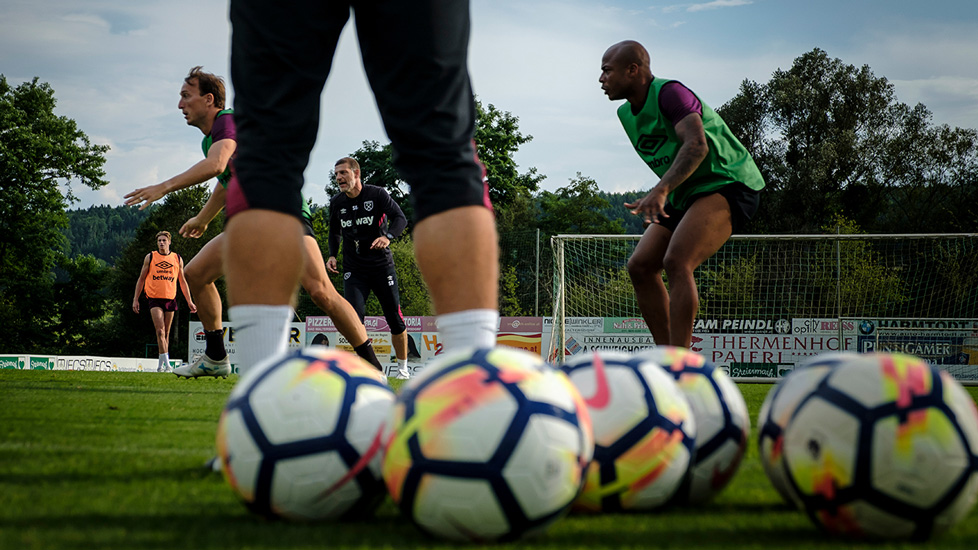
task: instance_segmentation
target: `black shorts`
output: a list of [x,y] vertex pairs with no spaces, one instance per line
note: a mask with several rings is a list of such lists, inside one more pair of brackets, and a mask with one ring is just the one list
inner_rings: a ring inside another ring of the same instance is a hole
[[344,272],[344,297],[353,307],[362,322],[365,315],[365,305],[371,291],[376,295],[381,306],[392,335],[400,334],[406,330],[406,325],[400,308],[398,286],[395,267],[392,266],[358,270],[355,274],[350,271]]
[[174,312],[178,310],[177,300],[175,299],[151,298],[147,297],[148,304],[150,309],[155,308],[160,308],[164,311],[169,312]]
[[[760,191],[751,189],[741,182],[735,182],[719,189],[694,195],[690,198],[690,204],[703,197],[718,193],[726,199],[730,207],[731,213],[732,233],[739,233],[746,225],[754,215],[759,205]],[[669,217],[660,217],[658,224],[671,231],[675,230],[687,211],[678,209],[667,202],[664,210]]]
[[315,240],[316,234],[310,219],[303,215],[300,218],[302,222],[305,235],[313,237]]
[[488,205],[486,189],[472,140],[475,120],[474,100],[467,68],[469,32],[469,0],[350,0],[346,2],[314,0],[231,0],[230,11],[232,27],[231,63],[237,142],[235,168],[239,190],[229,189],[229,196],[243,196],[240,206],[228,204],[229,217],[244,208],[262,208],[300,216],[303,174],[318,133],[321,91],[329,74],[337,42],[353,8],[364,67],[394,151],[394,166],[411,188],[411,198],[416,220],[460,206]]

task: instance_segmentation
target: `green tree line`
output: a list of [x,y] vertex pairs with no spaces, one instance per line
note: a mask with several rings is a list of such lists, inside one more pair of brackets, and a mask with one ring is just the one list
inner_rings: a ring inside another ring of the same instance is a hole
[[[743,81],[737,94],[717,110],[753,155],[768,183],[750,233],[817,233],[828,227],[845,227],[845,232],[972,232],[978,218],[978,137],[975,130],[934,124],[926,106],[899,103],[892,84],[866,66],[856,68],[815,49],[797,58],[789,69],[775,71],[768,82]],[[188,263],[204,243],[223,228],[218,218],[202,239],[182,239],[174,231],[203,205],[210,188],[201,186],[170,195],[160,205],[143,212],[107,205],[72,211],[71,183],[97,188],[104,185],[105,146],[93,145],[72,120],[54,115],[54,90],[37,79],[12,88],[0,75],[0,230],[0,314],[10,321],[0,328],[0,341],[12,351],[141,355],[154,340],[148,317],[133,314],[129,305],[143,256],[156,247],[153,237],[160,228],[174,232],[173,247]],[[499,229],[501,254],[500,309],[503,315],[551,314],[552,282],[551,236],[565,233],[598,234],[641,233],[641,221],[623,207],[646,191],[610,192],[600,190],[614,185],[580,173],[552,191],[540,188],[547,176],[515,162],[516,152],[534,137],[520,132],[518,115],[479,100],[476,139],[486,169]],[[407,187],[393,168],[391,145],[367,140],[349,155],[360,161],[363,182],[385,187],[410,218],[412,210]],[[392,244],[405,315],[430,314],[428,296],[414,260],[410,232]],[[762,267],[750,258],[741,258],[723,273],[710,274],[711,280],[743,283]],[[328,205],[313,205],[314,223],[325,254]],[[631,292],[619,269],[595,277],[617,293]],[[175,349],[179,350],[189,316],[184,306],[174,326]],[[300,294],[296,308],[300,317],[320,314],[306,295]],[[891,282],[893,274],[874,271],[871,266],[863,270],[867,280]],[[736,301],[722,286],[703,301]],[[969,277],[953,275],[952,284],[968,286]],[[380,314],[379,303],[368,302],[368,315]],[[338,192],[332,177],[325,190]],[[622,267],[629,250],[621,250]]]

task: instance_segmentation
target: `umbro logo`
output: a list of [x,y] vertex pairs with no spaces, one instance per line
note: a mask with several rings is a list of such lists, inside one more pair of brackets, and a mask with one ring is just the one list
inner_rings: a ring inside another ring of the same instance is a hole
[[171,268],[176,267],[172,264],[166,261],[162,261],[156,264],[155,264],[158,268],[166,270],[173,269]]
[[645,154],[652,156],[654,156],[669,139],[664,135],[656,135],[642,134],[639,138],[635,146],[636,149]]

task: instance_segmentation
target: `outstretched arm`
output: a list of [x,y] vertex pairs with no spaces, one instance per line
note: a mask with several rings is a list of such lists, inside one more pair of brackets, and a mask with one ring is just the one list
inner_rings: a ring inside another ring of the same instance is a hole
[[189,238],[198,238],[202,236],[206,230],[210,222],[224,207],[225,203],[226,189],[222,184],[218,183],[215,187],[207,201],[198,214],[187,221],[181,228],[179,232],[182,237]]
[[171,192],[204,182],[217,176],[224,172],[236,148],[236,141],[229,139],[223,139],[211,145],[206,158],[195,164],[187,170],[159,184],[137,189],[125,195],[125,205],[130,206],[139,205],[140,210],[147,208],[150,204]]

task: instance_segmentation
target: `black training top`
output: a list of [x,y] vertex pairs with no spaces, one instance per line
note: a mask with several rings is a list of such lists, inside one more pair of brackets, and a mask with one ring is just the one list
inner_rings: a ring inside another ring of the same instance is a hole
[[398,237],[407,225],[407,221],[401,209],[384,188],[363,183],[361,191],[354,199],[341,192],[330,200],[329,255],[334,257],[338,254],[341,237],[343,242],[343,253],[344,271],[355,271],[360,269],[394,265],[390,248],[370,249],[370,245],[380,236],[387,236],[392,240]]

